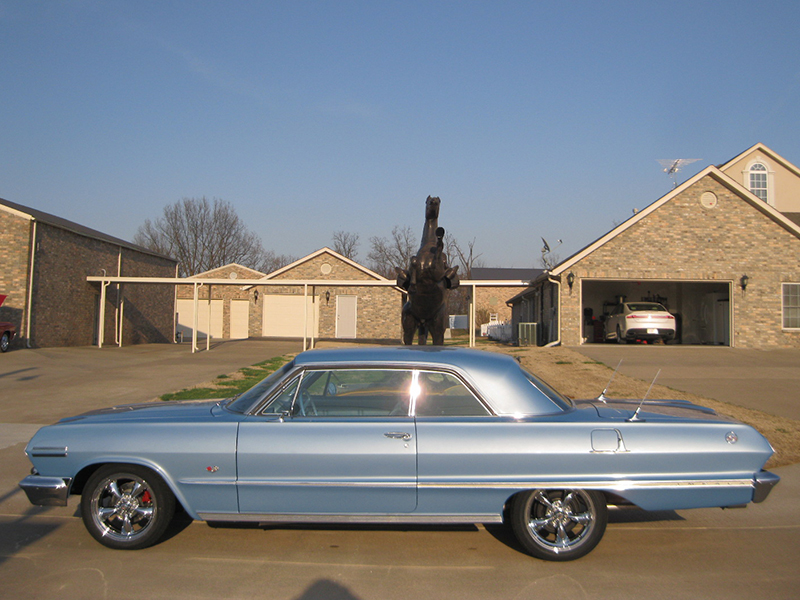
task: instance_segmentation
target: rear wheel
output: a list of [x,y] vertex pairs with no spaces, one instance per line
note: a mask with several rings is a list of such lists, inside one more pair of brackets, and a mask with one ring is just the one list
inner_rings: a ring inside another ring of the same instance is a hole
[[133,465],[107,465],[97,470],[85,484],[81,501],[82,517],[87,530],[99,543],[114,549],[138,549],[150,546],[160,539],[173,517],[175,510],[175,497],[161,478],[150,469]]
[[8,350],[10,343],[10,337],[8,333],[4,332],[0,338],[0,352],[5,352]]
[[553,561],[567,561],[579,558],[590,552],[602,539],[607,524],[608,512],[605,497],[600,492],[571,489],[538,489],[520,494],[514,498],[510,513],[512,528],[516,537],[529,553],[538,558]]
[[623,336],[621,332],[621,329],[619,325],[617,325],[616,330],[616,340],[618,344],[625,344],[626,340]]

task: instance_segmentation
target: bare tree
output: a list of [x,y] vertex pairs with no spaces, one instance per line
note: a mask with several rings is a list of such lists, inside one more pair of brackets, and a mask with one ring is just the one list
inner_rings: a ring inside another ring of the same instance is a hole
[[264,253],[264,258],[258,270],[264,273],[268,274],[296,261],[299,258],[289,255],[276,255],[273,251],[269,250]]
[[409,226],[400,227],[394,226],[391,239],[378,236],[370,238],[370,250],[367,256],[372,270],[389,279],[394,279],[396,276],[395,267],[407,268],[411,257],[416,254],[419,244]]
[[483,254],[475,254],[475,248],[476,240],[474,239],[468,242],[465,247],[461,246],[456,238],[448,236],[446,246],[446,251],[448,255],[450,265],[458,265],[461,278],[466,279],[472,279],[472,271],[473,267],[483,267],[484,263],[480,258]]
[[351,260],[356,260],[358,251],[359,241],[359,235],[353,233],[342,231],[336,231],[333,235],[333,250]]
[[234,262],[250,268],[259,269],[265,259],[266,255],[259,238],[255,233],[249,231],[237,215],[231,203],[216,198],[211,201],[204,197],[199,199],[187,198],[165,207],[163,215],[154,221],[146,220],[134,237],[134,243],[179,260],[179,270],[182,276],[192,275]]

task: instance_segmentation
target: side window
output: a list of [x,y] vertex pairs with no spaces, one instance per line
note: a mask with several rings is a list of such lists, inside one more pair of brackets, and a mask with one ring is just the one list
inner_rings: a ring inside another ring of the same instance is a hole
[[782,323],[784,329],[800,329],[800,284],[796,283],[782,283]]
[[487,410],[475,396],[459,379],[452,375],[440,372],[422,372],[418,374],[418,393],[415,403],[415,416],[485,416],[489,414]]
[[401,417],[408,416],[412,375],[412,371],[397,369],[326,369],[307,371],[299,387],[292,414],[297,417]]

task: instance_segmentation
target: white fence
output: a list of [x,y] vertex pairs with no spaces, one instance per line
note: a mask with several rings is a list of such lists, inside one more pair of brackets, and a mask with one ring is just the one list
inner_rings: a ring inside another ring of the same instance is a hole
[[505,342],[512,342],[512,322],[499,322],[495,321],[481,325],[481,336],[494,340]]

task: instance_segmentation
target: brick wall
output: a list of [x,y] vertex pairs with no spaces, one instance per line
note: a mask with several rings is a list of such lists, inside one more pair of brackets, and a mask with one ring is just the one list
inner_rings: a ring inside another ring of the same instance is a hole
[[[99,306],[100,285],[86,282],[87,275],[116,275],[121,247],[39,222],[37,226],[37,236],[33,283],[32,326],[32,345],[39,347],[88,345],[96,343]],[[172,340],[172,286],[150,286],[127,284],[118,298],[125,298],[125,327],[122,340],[127,343],[162,342]],[[126,276],[174,276],[174,262],[123,248],[121,275]],[[117,286],[108,286],[105,309],[104,336],[106,343],[113,343],[116,335],[115,316],[118,299]]]
[[24,326],[26,319],[25,312],[29,272],[28,267],[28,259],[30,252],[30,240],[31,222],[27,219],[0,210],[0,265],[2,265],[2,274],[0,274],[0,294],[8,295],[0,310],[0,321],[13,323],[17,331],[17,338],[12,343],[12,347],[24,344],[25,330]]
[[[584,277],[641,280],[653,279],[718,281],[733,282],[731,300],[734,316],[731,325],[732,344],[738,347],[760,348],[781,347],[800,347],[800,332],[782,331],[781,312],[781,282],[800,282],[800,239],[764,214],[709,174],[584,258],[570,269],[576,276],[576,284],[571,293],[562,274],[561,298],[562,344],[578,345],[581,337],[580,279]],[[699,199],[706,192],[714,193],[718,201],[714,208],[704,208]],[[745,292],[737,285],[743,273],[749,275],[749,284]]]
[[[334,338],[336,330],[336,295],[357,295],[357,338],[362,339],[382,339],[399,340],[401,335],[400,313],[402,306],[402,295],[391,287],[336,287],[325,285],[325,280],[357,280],[374,281],[374,277],[328,253],[322,253],[276,276],[274,280],[285,279],[310,279],[320,281],[315,290],[319,307],[319,336],[326,338]],[[264,289],[268,293],[279,293],[302,294],[304,289],[296,287],[270,287]],[[326,293],[331,294],[328,299]]]

